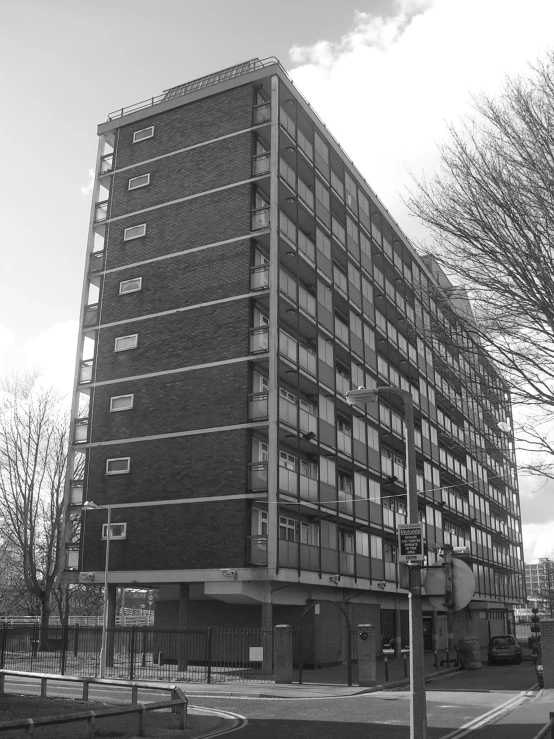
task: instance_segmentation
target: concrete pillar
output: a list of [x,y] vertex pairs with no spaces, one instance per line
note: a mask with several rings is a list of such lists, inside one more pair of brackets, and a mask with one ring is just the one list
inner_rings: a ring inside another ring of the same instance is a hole
[[292,683],[293,669],[292,630],[292,625],[276,625],[274,635],[274,671],[275,683],[288,684]]
[[117,588],[115,584],[108,584],[107,599],[107,629],[108,627],[106,646],[106,667],[113,667],[114,659],[114,633],[116,622],[116,604]]
[[541,645],[544,681],[544,689],[554,688],[554,619],[541,619],[540,623],[541,633]]
[[357,626],[358,652],[358,681],[360,686],[365,687],[371,687],[377,685],[376,670],[376,630],[374,625],[370,624],[361,624]]
[[402,651],[402,644],[401,621],[400,599],[398,595],[395,597],[394,620],[394,657],[401,657]]
[[[189,583],[180,583],[179,590],[178,630],[185,631],[189,628]],[[178,643],[178,667],[179,671],[186,671],[188,667],[187,646],[188,635],[180,633]]]
[[263,657],[262,670],[264,675],[272,674],[273,668],[273,607],[271,602],[262,602],[262,611],[261,618]]

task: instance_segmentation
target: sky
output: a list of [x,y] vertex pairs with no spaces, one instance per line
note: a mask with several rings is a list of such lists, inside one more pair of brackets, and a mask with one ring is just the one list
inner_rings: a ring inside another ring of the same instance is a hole
[[[248,59],[276,56],[410,239],[424,244],[426,234],[407,212],[404,202],[413,176],[431,175],[437,165],[437,145],[444,139],[447,124],[471,113],[471,95],[497,93],[505,76],[523,73],[549,48],[554,20],[553,0],[433,0],[279,0],[278,4],[247,0],[212,0],[209,4],[190,0],[96,0],[92,3],[67,0],[3,0],[0,33],[0,62],[3,68],[0,125],[3,142],[4,176],[1,182],[0,214],[3,227],[0,274],[0,376],[35,368],[62,392],[71,393],[90,206],[90,187],[97,146],[96,127],[112,111],[158,94],[168,88]],[[525,560],[531,562],[554,551],[554,483],[520,477]]]

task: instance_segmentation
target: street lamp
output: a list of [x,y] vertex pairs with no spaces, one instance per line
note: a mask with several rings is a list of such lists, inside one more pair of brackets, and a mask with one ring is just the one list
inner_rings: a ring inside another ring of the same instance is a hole
[[[410,644],[410,739],[426,739],[427,729],[422,614],[421,573],[419,567],[413,565],[410,569],[409,606]],[[346,392],[346,399],[349,405],[364,405],[376,401],[381,394],[387,393],[399,396],[403,400],[406,434],[406,456],[408,472],[407,498],[408,508],[408,522],[412,524],[419,523],[418,509],[413,398],[410,392],[393,386],[383,386],[373,389],[361,388]]]
[[108,514],[106,544],[104,578],[103,609],[100,661],[100,678],[104,678],[106,671],[108,616],[108,579],[110,550],[111,516],[112,506],[106,505],[98,505],[91,501],[86,501],[81,508],[84,510],[107,510]]

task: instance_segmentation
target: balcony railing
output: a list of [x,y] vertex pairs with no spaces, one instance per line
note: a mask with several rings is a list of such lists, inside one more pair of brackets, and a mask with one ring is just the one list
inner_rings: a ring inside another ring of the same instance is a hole
[[302,499],[317,502],[318,498],[318,480],[299,474],[296,470],[292,470],[284,467],[279,467],[279,490],[290,493],[297,496],[298,491]]
[[259,327],[250,329],[250,353],[268,352],[268,327]]
[[267,462],[251,463],[248,469],[248,478],[249,490],[263,490],[267,489],[268,481]]
[[95,272],[103,270],[105,250],[101,250],[103,251],[99,251],[91,253],[89,267],[91,272]]
[[79,376],[79,382],[82,384],[87,383],[92,381],[93,365],[93,360],[86,360],[81,362],[81,366]]
[[254,156],[252,159],[252,174],[253,176],[265,174],[270,171],[270,153],[269,152]]
[[77,570],[79,566],[79,548],[75,547],[70,547],[66,549],[65,570]]
[[254,420],[268,417],[268,393],[256,393],[250,395],[249,398],[248,414],[249,420]]
[[251,268],[250,273],[250,290],[259,290],[267,288],[269,284],[269,264],[258,265]]
[[269,207],[262,207],[264,208],[253,209],[251,215],[251,230],[254,231],[269,228],[270,224],[270,211]]
[[99,304],[92,304],[85,307],[84,322],[84,326],[89,327],[97,324],[99,319]]
[[85,418],[86,419],[76,419],[75,423],[74,436],[74,443],[83,443],[87,441],[88,437],[89,419]]
[[113,153],[103,155],[101,159],[100,174],[104,174],[112,170],[114,162],[114,157]]
[[97,203],[95,211],[95,222],[99,222],[107,219],[108,215],[108,209],[109,201],[105,200]]
[[271,107],[270,103],[262,103],[262,104],[255,106],[253,110],[253,124],[257,125],[269,122],[271,118]]
[[82,480],[72,480],[70,490],[70,505],[82,505],[84,500],[84,484]]
[[247,556],[248,564],[261,565],[267,565],[267,536],[257,535],[253,535],[251,536],[247,536]]

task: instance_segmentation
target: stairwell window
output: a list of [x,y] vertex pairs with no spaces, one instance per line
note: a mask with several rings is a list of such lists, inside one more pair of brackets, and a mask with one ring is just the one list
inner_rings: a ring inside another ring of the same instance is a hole
[[133,143],[137,143],[139,142],[153,137],[155,128],[154,126],[149,126],[149,127],[133,132]]
[[146,224],[142,224],[131,227],[124,229],[124,241],[132,240],[138,238],[142,237],[146,235]]
[[[126,539],[126,534],[127,522],[123,523],[110,523],[110,533],[109,538],[110,540],[117,539]],[[107,539],[108,527],[108,523],[102,525],[102,539]]]
[[128,189],[132,190],[144,187],[150,184],[150,173],[149,173],[135,177],[129,179],[128,184]]
[[119,458],[112,458],[106,460],[106,474],[109,475],[121,474],[125,474],[129,473],[130,469],[130,457],[123,457]]
[[138,334],[133,335],[129,335],[115,338],[114,349],[115,352],[130,350],[136,348],[138,343]]

